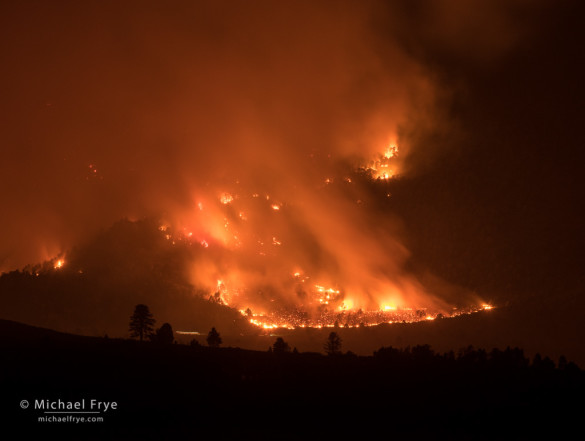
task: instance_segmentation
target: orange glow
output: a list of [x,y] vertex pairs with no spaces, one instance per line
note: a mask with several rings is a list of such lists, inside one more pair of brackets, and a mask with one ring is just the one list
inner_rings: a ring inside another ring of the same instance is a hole
[[[21,222],[6,208],[5,224],[6,250],[40,249],[44,270],[64,268],[59,275],[84,269],[89,281],[93,265],[78,261],[84,254],[65,251],[118,219],[160,216],[151,227],[156,238],[125,256],[126,247],[136,246],[141,237],[121,227],[114,254],[96,253],[96,259],[106,255],[116,271],[100,271],[118,283],[123,275],[134,281],[138,270],[152,269],[148,276],[164,278],[163,289],[147,289],[142,295],[167,320],[175,320],[167,310],[183,305],[183,291],[257,315],[245,317],[261,328],[288,327],[372,326],[382,323],[419,321],[432,317],[457,315],[441,297],[447,290],[422,274],[404,239],[419,226],[437,221],[418,216],[412,232],[400,217],[411,186],[392,181],[419,163],[432,164],[435,150],[443,149],[442,133],[450,133],[442,108],[434,115],[436,75],[427,75],[427,66],[394,41],[394,35],[388,35],[382,61],[378,48],[380,29],[370,29],[372,12],[391,17],[391,9],[376,2],[337,2],[334,9],[323,2],[296,2],[293,9],[271,1],[258,8],[255,2],[235,2],[226,8],[212,6],[217,2],[184,2],[187,14],[136,14],[135,56],[127,56],[124,46],[112,39],[89,35],[90,51],[62,51],[56,46],[69,42],[66,26],[53,33],[57,43],[41,46],[51,52],[38,63],[36,56],[27,56],[27,75],[13,75],[20,88],[10,95],[10,106],[39,121],[21,134],[21,123],[8,132],[13,145],[39,146],[43,154],[15,155],[29,175],[18,186],[19,169],[9,170],[13,160],[0,162],[6,168],[9,199],[24,217],[21,235],[11,240],[11,230]],[[108,54],[97,64],[109,73],[100,87],[91,87],[97,74],[87,61]],[[55,27],[50,20],[25,20],[34,32],[21,39],[24,48],[36,39],[39,24]],[[103,113],[107,118],[97,134],[88,129]],[[56,99],[54,109],[37,109],[38,100]],[[473,296],[470,311],[491,309]],[[156,73],[140,71],[153,60],[161,61]],[[66,78],[74,82],[61,99],[57,96]],[[43,81],[31,89],[28,79],[32,74]],[[443,89],[437,89],[438,105],[443,105]],[[407,153],[421,145],[412,162]],[[187,322],[190,311],[180,311],[179,316]],[[425,139],[442,141],[422,147]],[[133,264],[128,272],[118,262]]]

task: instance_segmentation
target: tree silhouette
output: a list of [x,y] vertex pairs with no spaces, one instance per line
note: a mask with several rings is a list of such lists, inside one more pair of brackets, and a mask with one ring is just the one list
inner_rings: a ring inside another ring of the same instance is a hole
[[159,343],[166,344],[172,344],[174,340],[174,336],[172,328],[169,323],[164,323],[156,332],[155,340]]
[[276,353],[283,353],[290,352],[290,346],[284,341],[282,337],[278,337],[273,345],[273,352]]
[[149,337],[153,332],[153,326],[156,321],[155,320],[149,310],[148,306],[143,304],[138,304],[135,308],[134,312],[130,319],[129,329],[131,333],[131,337],[138,337],[141,342],[145,337]]
[[190,346],[193,348],[200,348],[201,346],[201,345],[198,340],[194,339],[193,338],[190,342]]
[[336,332],[331,332],[324,346],[325,351],[329,355],[337,355],[341,353],[341,339]]
[[222,340],[219,333],[218,333],[214,327],[212,327],[212,328],[208,335],[206,340],[209,346],[212,347],[218,347],[222,344]]

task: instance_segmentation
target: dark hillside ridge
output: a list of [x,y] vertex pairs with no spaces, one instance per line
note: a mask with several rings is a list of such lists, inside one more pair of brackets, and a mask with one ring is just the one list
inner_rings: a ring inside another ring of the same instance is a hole
[[[490,438],[535,433],[547,427],[560,431],[576,428],[584,409],[581,398],[585,390],[584,374],[572,362],[558,368],[547,358],[529,362],[519,348],[488,352],[468,347],[459,353],[435,354],[429,346],[418,346],[404,350],[382,347],[372,356],[341,355],[327,356],[316,353],[272,353],[237,349],[179,345],[160,345],[129,340],[77,337],[3,321],[0,325],[0,355],[2,368],[3,411],[9,423],[44,436],[71,430],[82,439],[168,439],[181,436],[247,437],[289,439],[373,434],[460,439]],[[75,401],[84,400],[117,401],[119,408],[103,414],[104,422],[82,426],[68,423],[54,424],[36,422],[41,412],[32,408],[20,409],[19,404],[23,399]]]

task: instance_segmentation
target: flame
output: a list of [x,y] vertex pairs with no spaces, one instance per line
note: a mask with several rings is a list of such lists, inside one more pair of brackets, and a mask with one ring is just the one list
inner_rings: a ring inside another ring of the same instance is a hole
[[391,144],[386,150],[384,154],[384,156],[386,159],[390,159],[396,156],[397,152],[398,152],[398,148],[395,144]]
[[[273,313],[254,314],[253,318],[248,319],[250,323],[262,329],[295,329],[311,327],[320,329],[341,326],[348,328],[367,327],[376,326],[380,324],[411,323],[436,320],[438,315],[424,314],[423,311],[410,308],[378,311],[364,311],[353,308],[349,305],[340,305],[335,312],[325,313],[317,317],[307,318],[303,313],[299,311],[281,315]],[[469,307],[461,309],[454,308],[449,312],[442,312],[441,316],[445,318],[451,318],[475,313],[481,311],[484,307]],[[244,311],[239,311],[244,315]]]
[[392,142],[381,154],[378,154],[372,159],[360,168],[370,174],[375,180],[388,180],[396,176],[395,168],[391,166],[391,161],[398,156],[398,146]]

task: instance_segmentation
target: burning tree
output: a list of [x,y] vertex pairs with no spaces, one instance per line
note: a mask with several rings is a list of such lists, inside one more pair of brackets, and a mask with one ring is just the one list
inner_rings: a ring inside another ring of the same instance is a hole
[[129,329],[131,333],[131,337],[139,337],[139,341],[143,341],[144,337],[150,337],[153,333],[153,327],[155,322],[156,322],[149,310],[148,305],[138,304],[135,308],[134,312],[130,319]]
[[222,344],[222,340],[219,333],[218,333],[214,327],[212,327],[212,328],[208,335],[206,340],[209,346],[212,347],[218,347]]
[[331,332],[324,346],[325,351],[329,355],[337,355],[341,353],[341,339],[336,332]]

